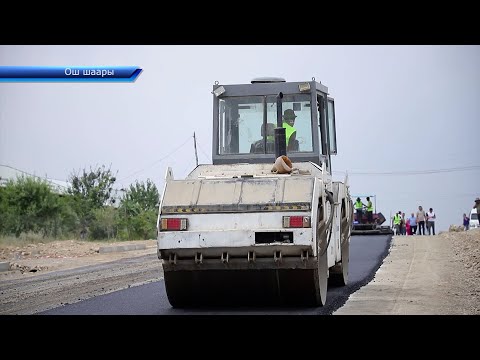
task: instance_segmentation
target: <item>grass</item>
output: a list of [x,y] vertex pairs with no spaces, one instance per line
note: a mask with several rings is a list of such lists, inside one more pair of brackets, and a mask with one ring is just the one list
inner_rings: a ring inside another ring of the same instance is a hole
[[[72,236],[70,237],[55,238],[47,237],[43,237],[43,235],[36,233],[28,232],[30,233],[22,233],[18,238],[14,236],[10,235],[0,235],[0,247],[15,246],[21,247],[30,244],[47,243],[56,241],[69,240],[75,240],[82,241]],[[139,239],[131,239],[112,238],[108,239],[86,239],[83,241],[90,242],[95,242],[112,243],[116,242],[141,240]]]
[[59,239],[44,237],[40,234],[32,233],[23,233],[18,237],[10,235],[0,235],[0,246],[22,246],[30,244],[34,244],[51,242],[59,240]]

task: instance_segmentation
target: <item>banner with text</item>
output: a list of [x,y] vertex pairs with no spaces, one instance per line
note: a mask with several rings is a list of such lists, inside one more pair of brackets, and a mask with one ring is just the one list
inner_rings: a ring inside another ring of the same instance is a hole
[[0,82],[134,82],[142,71],[142,69],[136,66],[0,66]]

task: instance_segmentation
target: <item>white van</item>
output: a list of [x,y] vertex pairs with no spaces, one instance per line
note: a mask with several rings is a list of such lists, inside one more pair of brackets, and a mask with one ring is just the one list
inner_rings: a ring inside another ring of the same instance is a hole
[[475,228],[480,228],[478,214],[477,215],[477,211],[475,208],[471,210],[470,215],[469,227],[470,229]]

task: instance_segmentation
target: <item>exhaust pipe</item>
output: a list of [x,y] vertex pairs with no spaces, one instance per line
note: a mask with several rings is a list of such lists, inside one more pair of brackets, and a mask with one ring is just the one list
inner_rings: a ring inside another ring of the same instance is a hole
[[276,96],[277,110],[277,126],[274,130],[275,138],[275,157],[277,158],[283,155],[287,155],[286,148],[287,150],[286,141],[286,131],[283,127],[282,114],[282,103],[283,93],[281,92]]

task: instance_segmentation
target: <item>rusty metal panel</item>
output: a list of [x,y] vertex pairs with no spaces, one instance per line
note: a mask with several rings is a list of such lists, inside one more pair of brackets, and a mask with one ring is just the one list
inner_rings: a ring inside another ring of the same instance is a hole
[[193,201],[195,188],[195,181],[168,181],[166,184],[166,188],[162,204],[164,206],[193,205]]
[[197,204],[198,206],[205,205],[217,205],[238,204],[239,200],[241,184],[239,181],[223,179],[224,180],[207,180],[203,181],[200,189]]
[[278,179],[259,179],[253,178],[248,180],[243,181],[242,191],[241,192],[240,203],[245,204],[268,203],[274,203],[275,199],[275,192],[277,184]]
[[[211,210],[211,206],[216,206],[226,211],[225,206],[234,207],[230,210],[246,211],[242,205],[297,205],[311,202],[313,193],[313,177],[302,175],[279,175],[261,176],[238,174],[234,177],[204,178],[197,179],[167,181],[165,194],[161,208],[190,207],[198,208],[198,213],[200,208],[205,207]],[[229,171],[222,171],[220,176],[224,176]],[[190,208],[187,212],[196,212]]]
[[308,178],[294,177],[284,179],[285,182],[283,195],[283,199],[276,200],[284,203],[305,202],[310,202],[312,198],[313,186],[313,178],[309,177]]

